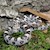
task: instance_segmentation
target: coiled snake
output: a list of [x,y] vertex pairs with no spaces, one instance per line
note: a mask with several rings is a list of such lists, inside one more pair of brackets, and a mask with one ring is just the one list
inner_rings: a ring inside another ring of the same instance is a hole
[[[32,31],[37,30],[37,29],[40,30],[45,30],[49,27],[47,26],[50,26],[50,24],[47,23],[47,25],[41,25],[42,21],[43,20],[40,20],[38,16],[30,15],[29,16],[29,17],[25,15],[24,14],[24,19],[16,18],[16,21],[18,21],[18,23],[20,26],[17,32],[21,31],[22,32],[23,31],[24,32],[24,36],[23,37],[19,37],[17,38],[10,36],[13,34],[13,30],[10,34],[11,27],[7,27],[10,29],[4,31],[4,39],[6,43],[13,45],[20,46],[26,43],[31,39],[31,35]],[[17,27],[16,26],[16,28],[17,28]]]

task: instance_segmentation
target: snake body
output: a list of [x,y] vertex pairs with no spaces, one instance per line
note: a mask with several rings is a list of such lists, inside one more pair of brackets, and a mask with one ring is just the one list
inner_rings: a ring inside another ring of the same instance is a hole
[[[42,23],[42,19],[41,21],[37,15],[36,17],[33,15],[29,15],[29,16],[28,18],[25,14],[24,17],[24,19],[16,18],[15,22],[16,20],[17,22],[20,26],[18,27],[17,32],[24,32],[24,36],[23,37],[19,37],[17,38],[10,36],[16,31],[13,31],[11,27],[8,27],[8,30],[5,30],[4,33],[4,39],[6,43],[17,46],[20,46],[26,43],[31,39],[31,35],[32,31],[37,30],[35,29],[41,30],[45,30],[49,27],[47,26],[50,26],[50,23],[45,26],[46,25],[42,25],[39,23]],[[17,28],[17,27],[16,26],[16,28]]]

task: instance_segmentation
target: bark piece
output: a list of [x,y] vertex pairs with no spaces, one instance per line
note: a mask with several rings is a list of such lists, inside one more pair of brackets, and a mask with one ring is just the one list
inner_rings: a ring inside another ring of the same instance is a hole
[[21,12],[26,12],[27,11],[40,17],[46,20],[49,20],[50,22],[50,15],[48,14],[44,14],[46,13],[39,12],[30,8],[31,7],[23,7],[18,10]]

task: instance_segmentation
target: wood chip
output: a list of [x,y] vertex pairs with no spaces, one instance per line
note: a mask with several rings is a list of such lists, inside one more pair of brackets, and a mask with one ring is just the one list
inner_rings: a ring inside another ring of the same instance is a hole
[[49,30],[45,30],[41,32],[47,33],[48,31]]

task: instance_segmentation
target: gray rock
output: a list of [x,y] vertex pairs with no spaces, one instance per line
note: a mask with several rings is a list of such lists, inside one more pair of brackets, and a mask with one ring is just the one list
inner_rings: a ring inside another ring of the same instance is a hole
[[0,5],[5,6],[7,6],[7,4],[6,0],[0,0]]

